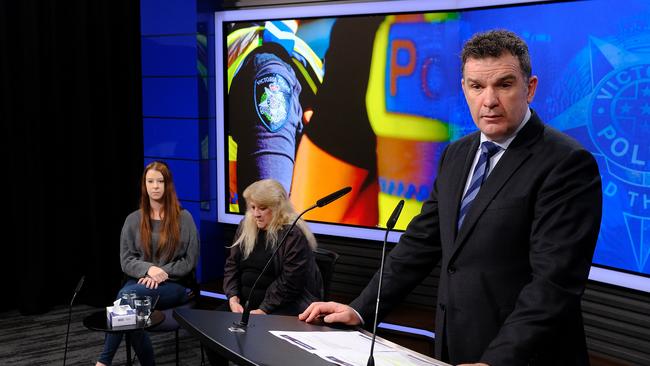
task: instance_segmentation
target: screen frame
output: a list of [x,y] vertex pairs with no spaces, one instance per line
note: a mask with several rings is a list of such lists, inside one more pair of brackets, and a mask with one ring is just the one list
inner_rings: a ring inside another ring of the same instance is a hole
[[[534,3],[552,3],[557,1],[551,0],[441,0],[434,2],[424,2],[416,0],[406,0],[402,1],[387,1],[319,4],[311,5],[281,5],[269,7],[250,8],[215,12],[214,20],[215,32],[215,100],[217,143],[217,181],[219,186],[225,183],[227,164],[225,151],[220,151],[227,147],[225,132],[225,110],[224,101],[226,96],[225,71],[223,60],[225,48],[225,41],[223,31],[225,22],[319,17],[338,17],[354,15],[378,15],[417,12],[437,12],[467,10],[513,5],[522,5]],[[593,263],[589,275],[590,280],[650,293],[650,277],[640,273],[629,273],[624,270],[613,269]],[[384,239],[385,229],[377,228],[368,228],[350,225],[307,222],[311,230],[316,234],[379,241]],[[226,213],[226,195],[223,187],[218,187],[217,200],[217,222],[237,225],[243,217],[243,214]],[[388,241],[396,243],[402,235],[402,231],[393,231],[388,234]]]
[[[215,101],[217,144],[222,143],[222,147],[217,146],[217,182],[222,185],[226,180],[226,155],[223,150],[227,145],[225,133],[225,111],[224,100],[226,99],[225,68],[223,61],[225,47],[223,28],[224,22],[243,21],[321,17],[337,17],[355,15],[373,15],[431,11],[438,12],[463,10],[507,5],[550,2],[551,0],[442,0],[431,3],[413,0],[387,1],[305,5],[298,6],[294,5],[259,8],[252,8],[215,12],[215,69],[217,75],[215,79]],[[314,233],[379,241],[384,239],[384,229],[378,228],[371,228],[349,225],[312,222],[308,222],[309,227]],[[242,218],[243,214],[234,214],[226,211],[226,198],[222,188],[217,186],[217,221],[221,223],[238,224]],[[388,242],[398,243],[402,231],[391,231],[388,236]]]

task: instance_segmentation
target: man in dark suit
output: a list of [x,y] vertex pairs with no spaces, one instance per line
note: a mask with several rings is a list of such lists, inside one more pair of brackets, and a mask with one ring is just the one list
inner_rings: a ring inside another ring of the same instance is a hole
[[[388,257],[385,266],[379,317],[384,315],[426,277],[440,260],[441,267],[436,318],[436,358],[456,364],[501,365],[589,365],[580,304],[599,230],[602,207],[601,180],[595,160],[578,142],[548,126],[529,108],[539,80],[532,74],[527,44],[512,32],[498,30],[474,35],[464,46],[462,53],[462,87],[473,119],[479,130],[449,145],[440,160],[439,171],[432,193]],[[373,322],[378,280],[377,273],[351,306],[335,303],[314,303],[299,317],[309,322],[323,315],[325,323],[340,322],[352,325]]]

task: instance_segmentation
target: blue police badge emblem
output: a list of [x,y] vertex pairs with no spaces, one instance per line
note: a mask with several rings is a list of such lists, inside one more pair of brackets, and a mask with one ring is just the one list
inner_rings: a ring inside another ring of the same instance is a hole
[[271,132],[275,132],[282,128],[286,122],[290,111],[290,87],[285,78],[278,74],[273,73],[258,77],[254,82],[254,101],[257,113],[263,125]]
[[606,171],[618,181],[618,187],[628,192],[626,201],[631,214],[646,217],[650,212],[647,202],[650,195],[650,150],[645,136],[650,132],[650,64],[640,63],[616,68],[606,75],[596,86],[590,103],[589,130],[592,141],[606,160]]

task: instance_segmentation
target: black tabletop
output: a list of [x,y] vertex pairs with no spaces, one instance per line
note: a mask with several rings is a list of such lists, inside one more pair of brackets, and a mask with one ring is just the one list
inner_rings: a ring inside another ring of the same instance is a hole
[[331,364],[317,356],[302,350],[279,338],[269,333],[269,330],[298,331],[323,331],[342,330],[326,326],[312,325],[301,321],[295,316],[263,315],[251,315],[246,332],[242,333],[231,332],[227,329],[241,319],[241,314],[217,311],[190,309],[174,309],[174,318],[207,346],[236,363],[242,365],[256,366],[260,365],[280,365],[284,366],[301,365],[325,366]]
[[[237,364],[251,366],[281,366],[304,365],[324,366],[332,364],[317,356],[301,349],[273,335],[268,331],[315,331],[322,332],[346,330],[360,330],[355,328],[344,326],[330,326],[309,324],[301,321],[295,316],[263,315],[251,315],[246,332],[233,332],[228,329],[235,323],[241,320],[241,314],[228,312],[192,309],[174,309],[174,317],[180,325],[189,331],[205,345]],[[427,360],[433,364],[446,365],[423,355],[418,355],[422,359]],[[378,337],[384,344],[390,344],[395,348],[407,350],[398,345]],[[418,353],[410,351],[413,355]]]
[[164,313],[158,310],[154,310],[151,315],[149,321],[146,325],[141,322],[131,325],[112,327],[109,322],[106,315],[106,310],[102,310],[91,314],[83,319],[83,323],[85,327],[92,330],[108,332],[108,333],[127,332],[146,329],[158,325],[165,319]]

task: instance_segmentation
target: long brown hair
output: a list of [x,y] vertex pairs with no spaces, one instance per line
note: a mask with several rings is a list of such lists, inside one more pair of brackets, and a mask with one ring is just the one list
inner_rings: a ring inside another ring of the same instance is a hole
[[[141,189],[140,208],[141,214],[140,229],[142,248],[145,260],[150,260],[154,257],[158,257],[167,260],[171,259],[179,245],[180,231],[180,220],[181,210],[171,172],[166,163],[159,161],[154,161],[146,166],[141,179]],[[162,206],[160,214],[162,222],[156,253],[152,253],[151,236],[152,236],[151,219],[152,209],[146,187],[146,175],[149,170],[156,170],[162,174],[164,181],[164,192],[162,198]]]

